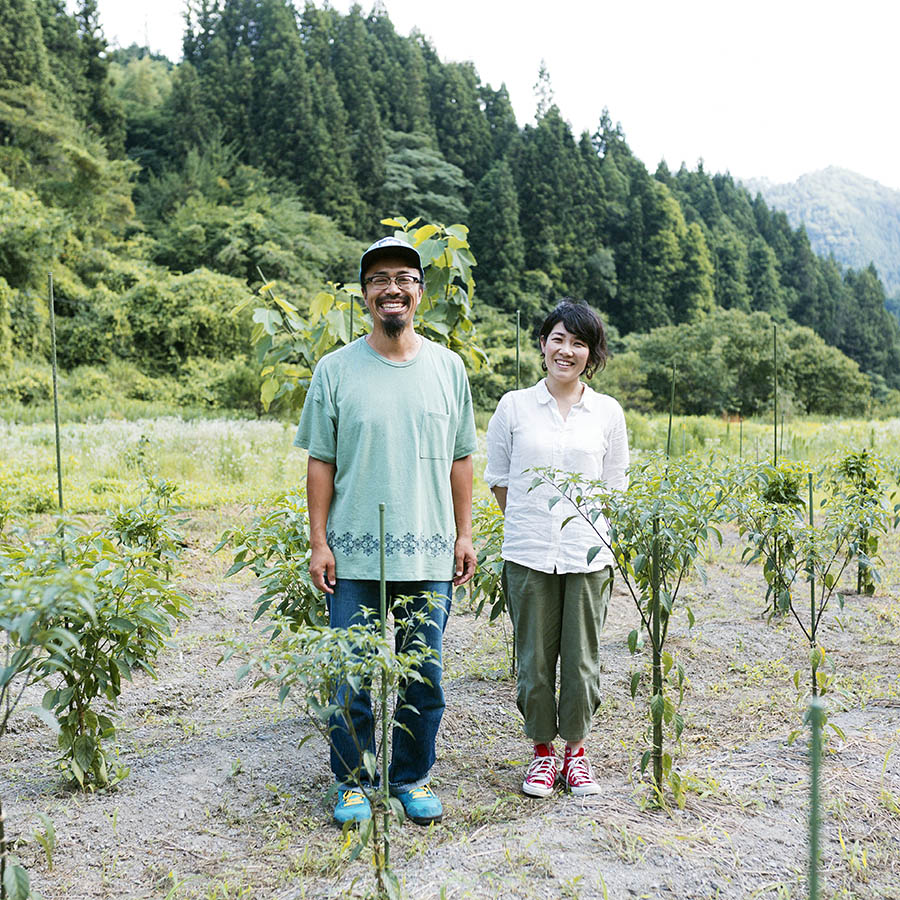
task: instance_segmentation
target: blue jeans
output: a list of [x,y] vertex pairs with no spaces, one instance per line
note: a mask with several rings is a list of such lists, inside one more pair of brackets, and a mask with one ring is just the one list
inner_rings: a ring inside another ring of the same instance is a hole
[[[415,681],[406,685],[400,702],[392,737],[392,752],[388,775],[390,788],[395,794],[426,784],[435,759],[435,742],[445,706],[441,681],[442,667],[441,663],[442,639],[450,608],[451,585],[449,581],[415,581],[411,582],[387,582],[387,602],[389,611],[395,598],[403,596],[415,597],[409,611],[427,609],[426,593],[441,595],[442,599],[428,614],[432,624],[406,635],[401,620],[395,623],[395,645],[398,652],[411,636],[420,635],[428,646],[437,652],[436,658],[425,663],[419,671],[431,684]],[[369,691],[364,689],[350,696],[349,711],[357,741],[352,738],[341,715],[331,718],[331,767],[337,782],[352,785],[358,779],[364,780],[360,749],[375,752],[374,722]],[[374,623],[379,622],[380,584],[378,580],[355,580],[337,578],[333,595],[328,596],[330,627],[344,628],[365,620],[360,610],[367,608],[375,611]],[[349,686],[343,685],[334,700],[345,709]]]

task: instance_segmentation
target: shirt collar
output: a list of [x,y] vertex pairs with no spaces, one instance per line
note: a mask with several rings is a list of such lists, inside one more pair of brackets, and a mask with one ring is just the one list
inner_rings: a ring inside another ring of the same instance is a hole
[[[585,384],[583,393],[581,399],[573,407],[577,407],[582,404],[590,413],[594,408],[594,404],[597,394],[591,389],[589,385]],[[546,379],[542,379],[536,386],[537,390],[537,403],[545,405],[554,399],[547,388]]]

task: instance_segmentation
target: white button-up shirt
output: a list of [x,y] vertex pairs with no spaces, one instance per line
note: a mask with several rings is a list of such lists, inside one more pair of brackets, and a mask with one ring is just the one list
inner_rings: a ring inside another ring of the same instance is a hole
[[[563,473],[579,473],[589,480],[601,479],[612,489],[626,488],[629,453],[624,413],[616,400],[585,385],[581,400],[572,406],[565,420],[543,379],[535,386],[503,395],[487,430],[487,465],[484,477],[490,487],[507,487],[503,559],[546,573],[592,572],[614,563],[611,555],[592,526],[578,515],[562,529],[563,520],[576,513],[571,503],[563,499],[548,509],[548,499],[558,494],[547,484],[528,492],[535,476],[527,471],[534,467],[551,467]],[[608,524],[602,516],[594,524],[608,541]],[[594,546],[603,548],[588,565],[587,553]]]

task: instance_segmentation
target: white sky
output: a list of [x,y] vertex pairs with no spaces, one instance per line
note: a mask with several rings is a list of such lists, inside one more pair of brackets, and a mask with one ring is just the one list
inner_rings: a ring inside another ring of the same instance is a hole
[[[473,60],[482,81],[496,87],[505,81],[520,125],[533,121],[535,104],[533,88],[542,58],[547,63],[558,106],[576,131],[594,130],[604,105],[622,126],[631,148],[652,172],[663,157],[674,170],[684,161],[693,169],[701,157],[708,172],[729,170],[735,177],[765,176],[779,183],[831,165],[842,166],[900,190],[900,119],[897,115],[897,43],[900,32],[900,5],[892,0],[753,0],[614,0],[451,0],[445,3],[424,3],[420,0],[382,0],[397,31],[405,36],[414,26],[429,37],[443,60]],[[184,0],[98,0],[106,38],[113,44],[145,43],[174,59],[180,58]],[[346,13],[351,0],[334,0],[332,6]],[[368,11],[372,0],[360,4]]]

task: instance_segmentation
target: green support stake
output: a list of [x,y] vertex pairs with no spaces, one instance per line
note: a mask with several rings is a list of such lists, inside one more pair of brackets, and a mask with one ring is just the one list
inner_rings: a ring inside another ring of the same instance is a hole
[[[810,608],[811,612],[810,623],[811,633],[815,635],[816,612],[817,614],[816,603],[815,576],[814,563],[811,557],[808,564],[808,575],[810,586]],[[813,485],[813,476],[811,472],[808,475],[808,503],[809,509],[808,513],[810,526],[814,528]],[[818,688],[815,672],[812,675],[812,694],[815,699],[818,694]],[[815,649],[815,643],[812,649]]]
[[[659,546],[660,519],[657,515],[653,520],[653,540],[651,552],[651,603],[650,610],[652,643],[651,650],[652,696],[661,698],[663,693],[663,670],[661,637],[663,612],[660,599]],[[663,792],[663,764],[662,760],[663,730],[662,712],[658,715],[651,715],[652,727],[652,772],[653,786],[657,793],[657,800],[661,803]]]
[[[386,681],[383,677],[381,688],[382,722],[382,757],[381,764],[383,795],[383,823],[385,847],[384,869],[389,869],[390,864],[389,857],[390,850],[389,835],[390,792],[388,775],[389,745],[388,701]],[[379,508],[380,584],[380,623],[382,641],[387,638],[387,614],[385,560],[385,503],[381,502]]]
[[742,459],[743,430],[743,420],[742,415],[739,419],[739,458]]
[[[516,390],[520,390],[520,310],[517,309],[516,314]],[[511,675],[516,675],[517,669],[517,648],[515,630],[513,630],[512,639],[511,666]]]
[[820,774],[822,743],[822,730],[824,718],[824,703],[818,698],[814,698],[809,705],[808,718],[811,726],[810,747],[810,800],[809,823],[809,900],[819,900],[820,815]]
[[773,325],[773,465],[777,465],[778,459],[778,437],[777,416],[778,410],[777,387],[777,325]]
[[676,364],[673,359],[670,390],[670,403],[666,449],[666,458],[670,458],[672,426],[674,411],[675,387],[676,371]]
[[58,396],[58,376],[57,353],[55,322],[55,302],[52,271],[48,276],[51,337],[52,382],[54,411],[57,479],[58,485],[58,503],[59,511],[63,512],[63,493],[61,469],[61,447],[59,413]]
[[520,390],[520,312],[518,309],[516,312],[516,390]]

